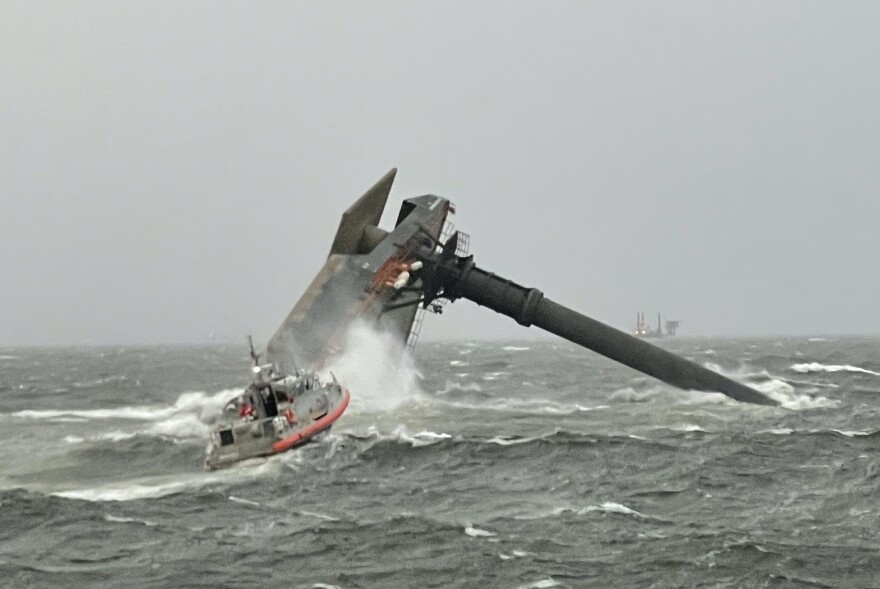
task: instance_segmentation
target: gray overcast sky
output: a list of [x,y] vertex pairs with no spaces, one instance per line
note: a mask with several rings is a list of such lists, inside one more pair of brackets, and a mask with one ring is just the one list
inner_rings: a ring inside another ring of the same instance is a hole
[[[442,194],[457,204],[456,226],[472,234],[471,249],[481,266],[545,291],[547,296],[621,328],[631,329],[637,309],[684,319],[684,334],[880,333],[880,2],[426,2],[4,2],[0,10],[0,345],[205,341],[209,332],[237,342],[250,332],[265,342],[323,263],[342,211],[392,165],[400,168],[391,201],[423,193]],[[529,337],[512,321],[463,301],[425,326],[422,337]]]

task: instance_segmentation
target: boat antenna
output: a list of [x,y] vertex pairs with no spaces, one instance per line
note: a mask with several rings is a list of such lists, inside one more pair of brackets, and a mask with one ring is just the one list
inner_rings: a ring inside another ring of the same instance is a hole
[[259,366],[259,354],[256,353],[253,343],[252,336],[249,334],[248,339],[250,351],[250,356],[255,366]]

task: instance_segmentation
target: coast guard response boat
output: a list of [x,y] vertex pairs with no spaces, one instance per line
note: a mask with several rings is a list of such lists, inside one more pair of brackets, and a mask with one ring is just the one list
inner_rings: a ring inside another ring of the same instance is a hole
[[284,452],[307,442],[330,427],[344,412],[350,402],[350,393],[333,377],[332,382],[322,382],[313,371],[295,371],[294,375],[280,375],[272,363],[261,365],[251,343],[253,382],[240,394],[226,404],[220,421],[211,434],[205,465],[210,469],[221,468],[245,459]]

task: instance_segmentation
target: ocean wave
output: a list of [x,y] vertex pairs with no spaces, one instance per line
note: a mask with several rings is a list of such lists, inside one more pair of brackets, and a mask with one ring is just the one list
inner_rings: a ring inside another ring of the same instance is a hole
[[614,502],[604,502],[599,505],[590,505],[577,511],[580,516],[591,512],[598,512],[618,514],[631,516],[639,518],[648,518],[650,517],[624,505]]
[[199,392],[183,392],[171,406],[151,405],[90,409],[25,410],[6,415],[12,418],[60,423],[86,423],[92,421],[107,421],[111,420],[146,423],[151,425],[125,431],[118,429],[103,432],[84,438],[78,435],[69,435],[63,438],[66,443],[77,444],[84,442],[106,441],[117,442],[139,436],[166,438],[177,440],[185,440],[205,438],[227,402],[241,390],[230,389],[211,394]]
[[119,502],[143,499],[157,498],[181,492],[193,486],[184,482],[178,481],[164,484],[147,485],[143,484],[134,484],[70,490],[52,493],[52,495],[69,499],[75,499],[96,502],[115,501]]
[[840,406],[840,401],[822,396],[813,396],[797,392],[794,386],[788,380],[774,376],[765,370],[756,371],[748,366],[742,366],[737,370],[726,370],[719,365],[706,362],[705,367],[735,381],[740,382],[762,393],[778,403],[784,408],[791,410],[802,410],[811,409],[834,408]]
[[816,362],[795,364],[790,367],[793,371],[800,373],[805,373],[826,372],[830,373],[843,372],[862,373],[876,376],[880,376],[880,373],[856,366],[850,365],[827,365]]
[[125,517],[115,516],[111,514],[105,514],[103,517],[105,521],[113,523],[130,523],[147,526],[148,527],[155,527],[159,524],[148,520],[142,520],[133,518]]
[[332,435],[345,437],[365,445],[364,451],[374,449],[384,444],[402,445],[417,448],[448,445],[461,446],[492,446],[501,448],[533,444],[571,445],[594,444],[610,444],[629,443],[665,446],[664,442],[633,435],[597,435],[558,429],[531,436],[499,435],[488,437],[474,437],[427,431],[422,431],[414,434],[409,432],[402,424],[389,433],[383,433],[375,426],[370,426],[366,433],[340,432]]
[[484,443],[502,446],[507,446],[525,444],[544,439],[551,436],[555,435],[556,432],[550,434],[528,437],[515,437],[497,436],[485,440]]
[[825,433],[825,431],[831,432],[846,437],[850,438],[859,437],[867,437],[876,435],[879,432],[875,431],[844,430],[834,429],[829,430],[819,430],[810,433]]
[[488,381],[497,380],[501,377],[510,375],[510,372],[491,372],[483,375],[482,379]]
[[685,432],[689,433],[694,432],[709,433],[708,431],[699,426],[695,424],[686,423],[682,423],[667,427],[669,430],[679,432]]
[[414,447],[420,447],[432,445],[448,440],[452,439],[451,435],[447,433],[438,433],[426,430],[423,430],[414,434],[409,434],[406,428],[402,426],[396,429],[392,435],[401,443],[407,443]]
[[467,393],[474,392],[479,393],[483,391],[479,384],[471,382],[463,383],[447,380],[443,389],[436,391],[435,395],[448,395],[452,393]]
[[[577,404],[563,404],[552,400],[537,398],[522,399],[516,398],[492,398],[484,396],[485,400],[469,396],[466,401],[460,400],[451,400],[435,397],[432,402],[463,409],[478,411],[492,411],[539,415],[569,415],[581,412],[587,412],[607,409],[611,406],[603,404],[592,406]],[[459,391],[464,389],[453,388],[448,390],[444,395],[450,395],[454,391]],[[475,386],[470,392],[479,392]]]
[[126,375],[112,375],[85,382],[75,382],[71,383],[71,387],[78,389],[92,388],[108,384],[123,382],[127,381],[128,379]]
[[124,502],[136,500],[155,499],[185,492],[189,492],[217,484],[234,484],[263,478],[279,476],[284,464],[275,457],[254,459],[239,463],[225,470],[173,477],[160,477],[117,482],[95,487],[57,490],[49,494],[57,497],[95,502]]
[[542,519],[550,517],[558,517],[567,514],[573,514],[578,516],[582,516],[596,512],[630,516],[639,519],[657,519],[635,510],[622,504],[610,501],[606,501],[598,504],[581,507],[563,506],[554,508],[549,511],[537,512],[515,516],[515,519],[522,520],[527,520]]
[[683,390],[663,385],[657,385],[643,390],[637,390],[631,387],[625,387],[614,391],[608,398],[612,401],[632,403],[637,403],[661,401],[670,401],[686,405],[699,404],[728,404],[734,402],[721,393]]
[[777,428],[772,428],[764,430],[757,432],[759,434],[784,435],[790,435],[796,431],[792,429],[784,427]]
[[294,513],[326,521],[335,522],[341,521],[340,518],[335,517],[325,514],[317,512],[313,512],[304,510],[301,510]]
[[467,523],[464,529],[464,533],[470,537],[481,538],[495,537],[498,534],[483,529],[477,528],[473,526],[469,523]]
[[516,589],[549,589],[562,586],[563,585],[551,577],[547,577],[547,578],[536,581],[530,584],[525,585],[521,585]]
[[823,435],[840,436],[848,438],[873,437],[880,435],[880,430],[847,430],[831,428],[827,429],[809,429],[801,430],[783,427],[764,430],[756,432],[760,434],[783,435]]
[[118,430],[114,430],[112,431],[104,432],[85,438],[81,436],[73,435],[64,436],[63,441],[69,444],[79,444],[87,442],[100,442],[104,441],[117,442],[131,439],[139,435],[138,432],[126,432]]
[[343,434],[356,440],[376,442],[390,442],[408,445],[412,447],[421,447],[434,445],[448,440],[452,440],[452,435],[445,433],[439,433],[426,430],[415,433],[410,433],[405,425],[399,425],[391,432],[387,434],[382,433],[375,425],[368,427],[366,434],[360,434],[349,432]]
[[779,403],[783,407],[790,410],[824,409],[840,407],[841,401],[822,396],[813,396],[806,394],[797,393],[795,387],[783,380],[779,379],[772,379],[762,382],[752,384],[752,387]]
[[186,392],[181,394],[172,405],[137,405],[112,408],[82,409],[24,410],[6,415],[16,418],[53,421],[68,418],[84,420],[108,420],[113,419],[143,421],[158,421],[182,414],[192,414],[207,422],[219,415],[224,405],[234,396],[241,393],[241,389],[228,389],[212,394],[201,392]]
[[231,494],[228,498],[229,501],[236,503],[250,506],[255,507],[260,507],[260,504],[257,502],[242,498],[232,495]]
[[512,560],[516,558],[523,558],[534,554],[529,552],[520,550],[514,550],[509,554],[499,553],[498,555],[501,560]]

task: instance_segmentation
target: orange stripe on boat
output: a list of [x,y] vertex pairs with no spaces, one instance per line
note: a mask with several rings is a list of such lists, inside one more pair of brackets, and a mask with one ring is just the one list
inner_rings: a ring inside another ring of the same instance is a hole
[[272,447],[273,451],[277,453],[286,451],[294,446],[307,440],[324,430],[340,417],[347,407],[350,401],[350,394],[347,388],[342,387],[344,395],[342,402],[331,412],[319,419],[309,426],[288,437],[273,443]]

